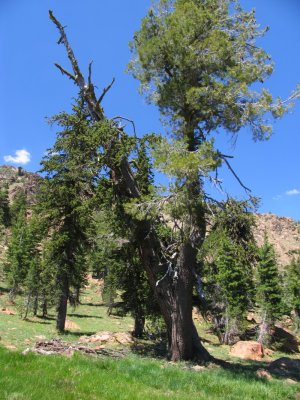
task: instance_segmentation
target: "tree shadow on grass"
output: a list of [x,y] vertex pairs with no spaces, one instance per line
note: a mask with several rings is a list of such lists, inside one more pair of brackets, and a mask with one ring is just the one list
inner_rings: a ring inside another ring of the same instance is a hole
[[0,286],[0,294],[9,293],[11,289],[3,287]]
[[167,347],[165,342],[163,341],[159,341],[155,342],[146,340],[142,340],[135,342],[131,347],[131,351],[135,354],[145,357],[153,358],[166,359],[167,357]]
[[68,335],[76,337],[85,336],[91,336],[96,334],[98,332],[94,331],[73,331],[65,330],[65,331],[59,334],[59,336],[68,336]]
[[289,357],[283,357],[279,359],[272,362],[260,361],[247,361],[246,363],[242,363],[233,361],[226,361],[218,359],[214,359],[212,362],[234,375],[245,376],[245,378],[250,379],[261,381],[268,381],[267,375],[265,378],[257,375],[257,370],[263,370],[271,374],[271,377],[279,379],[292,379],[300,382],[300,360],[288,358]]
[[[211,363],[204,364],[209,368],[213,365],[222,369],[235,377],[239,376],[249,380],[260,382],[268,382],[268,378],[263,375],[262,377],[257,374],[258,369],[270,373],[272,377],[283,380],[286,379],[291,379],[300,382],[300,360],[284,357],[272,362],[262,361],[247,361],[243,362],[235,361],[227,361],[212,357]],[[145,357],[164,359],[167,359],[167,345],[163,342],[157,342],[142,340],[135,343],[131,346],[131,351],[135,354]],[[187,363],[187,368],[193,370],[193,366],[199,364],[196,362],[194,363]]]
[[23,320],[30,323],[35,323],[44,325],[47,324],[45,325],[49,325],[52,323],[46,320],[33,320],[29,318],[26,319]]
[[102,319],[104,318],[100,316],[96,316],[83,314],[71,313],[73,314],[68,314],[69,317],[84,318],[93,318]]
[[81,303],[82,306],[86,306],[99,307],[106,307],[106,305],[104,304],[100,304],[88,302],[89,303]]
[[55,317],[51,316],[36,316],[36,318],[39,318],[37,319],[48,321],[46,320],[51,321],[55,321],[56,319]]

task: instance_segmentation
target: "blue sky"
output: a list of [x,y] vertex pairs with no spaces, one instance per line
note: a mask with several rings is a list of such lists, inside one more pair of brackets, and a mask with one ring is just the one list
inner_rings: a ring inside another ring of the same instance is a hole
[[[47,125],[45,118],[63,110],[69,110],[72,99],[77,93],[75,86],[54,67],[54,61],[69,67],[63,47],[56,44],[58,33],[48,18],[48,9],[52,9],[63,25],[67,25],[67,33],[82,69],[86,71],[88,63],[93,60],[93,79],[100,92],[115,76],[116,82],[103,103],[108,117],[122,115],[134,120],[140,135],[147,132],[163,132],[157,110],[147,104],[137,91],[138,83],[125,73],[126,65],[130,58],[128,44],[152,0],[84,0],[0,0],[0,83],[1,87],[0,98],[0,164],[20,165],[24,160],[24,167],[32,172],[38,170],[40,159],[55,139],[55,131]],[[253,143],[250,132],[246,129],[241,132],[235,145],[221,134],[217,137],[217,144],[224,153],[233,155],[232,165],[246,186],[251,188],[253,194],[261,198],[260,212],[270,212],[300,220],[300,134],[300,101],[291,113],[274,125],[274,134],[268,142]],[[274,75],[265,83],[273,94],[286,98],[300,80],[300,0],[243,0],[242,4],[247,9],[255,8],[258,22],[263,26],[269,25],[271,29],[259,43],[272,57],[275,63]],[[222,173],[226,190],[236,197],[242,197],[246,194],[224,167]]]

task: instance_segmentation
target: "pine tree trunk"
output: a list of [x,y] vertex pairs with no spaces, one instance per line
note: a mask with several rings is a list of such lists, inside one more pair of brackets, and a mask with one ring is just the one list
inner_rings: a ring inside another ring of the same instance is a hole
[[269,333],[270,327],[267,316],[267,313],[265,312],[262,318],[262,320],[259,327],[259,335],[257,341],[263,345],[267,343],[269,339]]
[[[145,266],[149,282],[154,291],[167,328],[169,354],[168,356],[172,361],[187,360],[195,360],[201,362],[206,362],[213,359],[201,343],[199,336],[192,319],[192,298],[194,279],[192,271],[196,261],[196,251],[189,242],[182,246],[178,263],[176,267],[175,275],[166,275],[164,279],[158,282],[155,277],[158,267],[155,263],[155,249],[153,246],[155,242],[155,238],[151,238],[151,233],[148,237],[141,241],[141,253],[144,266]],[[147,245],[148,240],[152,243]]]
[[294,310],[294,315],[295,315],[294,319],[295,323],[295,327],[294,332],[297,334],[299,332],[300,328],[300,312],[299,308],[295,307]]
[[33,315],[36,316],[37,316],[38,308],[38,294],[35,294],[34,298],[33,309]]
[[228,308],[226,305],[225,318],[225,331],[223,335],[222,342],[222,344],[227,345],[229,345],[230,341],[230,336],[229,319],[228,312]]
[[177,277],[175,272],[173,279],[173,294],[171,319],[172,323],[170,354],[171,361],[188,360],[194,359],[201,361],[207,361],[210,357],[208,353],[201,344],[192,317],[192,298],[194,282],[193,269],[192,269],[196,261],[196,251],[188,241],[182,246],[177,268]]
[[56,329],[60,332],[64,332],[65,328],[65,324],[67,312],[67,305],[69,294],[69,284],[67,275],[63,274],[60,278],[59,287],[60,285],[60,294],[59,294],[57,310]]
[[25,314],[23,318],[25,320],[26,320],[29,312],[31,297],[31,293],[29,293],[27,297],[26,303]]
[[145,317],[139,313],[136,313],[134,317],[134,329],[132,333],[133,336],[137,338],[142,338],[144,333],[145,319]]
[[42,308],[42,317],[45,318],[47,317],[48,313],[48,307],[46,295],[44,293],[43,297]]

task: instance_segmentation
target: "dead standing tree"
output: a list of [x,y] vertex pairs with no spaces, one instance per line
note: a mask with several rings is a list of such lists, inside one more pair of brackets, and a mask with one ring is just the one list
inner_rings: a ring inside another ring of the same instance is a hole
[[[193,248],[186,248],[175,265],[169,262],[162,262],[162,251],[161,244],[155,232],[154,224],[149,219],[138,220],[131,217],[132,221],[133,236],[139,245],[141,260],[146,271],[151,286],[154,291],[167,328],[170,359],[174,361],[195,359],[203,362],[213,359],[201,343],[192,318],[192,296],[194,277],[188,265],[190,251],[195,252]],[[50,10],[49,17],[59,30],[60,36],[58,43],[64,45],[74,73],[71,73],[58,64],[55,64],[58,69],[79,87],[81,96],[87,105],[89,113],[94,122],[108,121],[112,132],[111,141],[104,146],[104,150],[107,166],[110,170],[112,179],[117,191],[118,196],[124,200],[137,199],[141,197],[140,191],[127,157],[125,155],[117,161],[115,156],[120,138],[124,133],[118,126],[114,120],[107,120],[100,103],[113,84],[114,80],[103,91],[99,98],[97,98],[91,76],[93,64],[89,63],[89,72],[87,82],[80,69],[76,58],[67,38],[64,28]],[[182,256],[186,260],[181,260]]]

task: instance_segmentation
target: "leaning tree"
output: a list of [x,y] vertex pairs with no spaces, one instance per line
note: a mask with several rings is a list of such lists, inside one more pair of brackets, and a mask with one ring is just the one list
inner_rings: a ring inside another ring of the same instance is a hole
[[[173,140],[162,139],[156,149],[156,161],[159,168],[174,177],[174,188],[170,189],[170,205],[168,209],[175,224],[174,242],[165,247],[157,234],[154,223],[148,215],[136,217],[131,208],[131,229],[139,246],[141,259],[151,286],[154,291],[167,328],[171,360],[190,359],[206,360],[210,358],[200,341],[192,319],[192,293],[196,280],[197,250],[205,238],[205,226],[206,200],[203,188],[203,178],[208,176],[224,162],[228,165],[228,160],[221,152],[214,148],[212,134],[220,127],[232,133],[238,132],[244,125],[251,125],[255,139],[263,139],[270,136],[271,128],[264,120],[265,113],[270,113],[275,117],[283,116],[287,105],[279,99],[274,103],[270,93],[264,89],[259,93],[252,89],[254,83],[265,80],[272,72],[272,65],[267,54],[254,43],[265,32],[258,30],[253,12],[245,12],[234,2],[222,0],[161,0],[150,9],[132,43],[134,57],[130,67],[135,77],[140,80],[143,89],[149,89],[148,99],[157,105],[171,128]],[[100,104],[112,83],[97,98],[91,76],[91,63],[87,80],[83,76],[63,27],[50,10],[50,17],[60,32],[59,42],[65,46],[72,69],[71,73],[56,63],[60,71],[73,81],[78,86],[96,126],[106,126],[102,147],[104,157],[118,196],[129,201],[144,203],[138,183],[128,159],[129,155],[122,144],[126,138],[124,131],[112,120],[107,119]],[[159,200],[160,205],[167,202]]]

